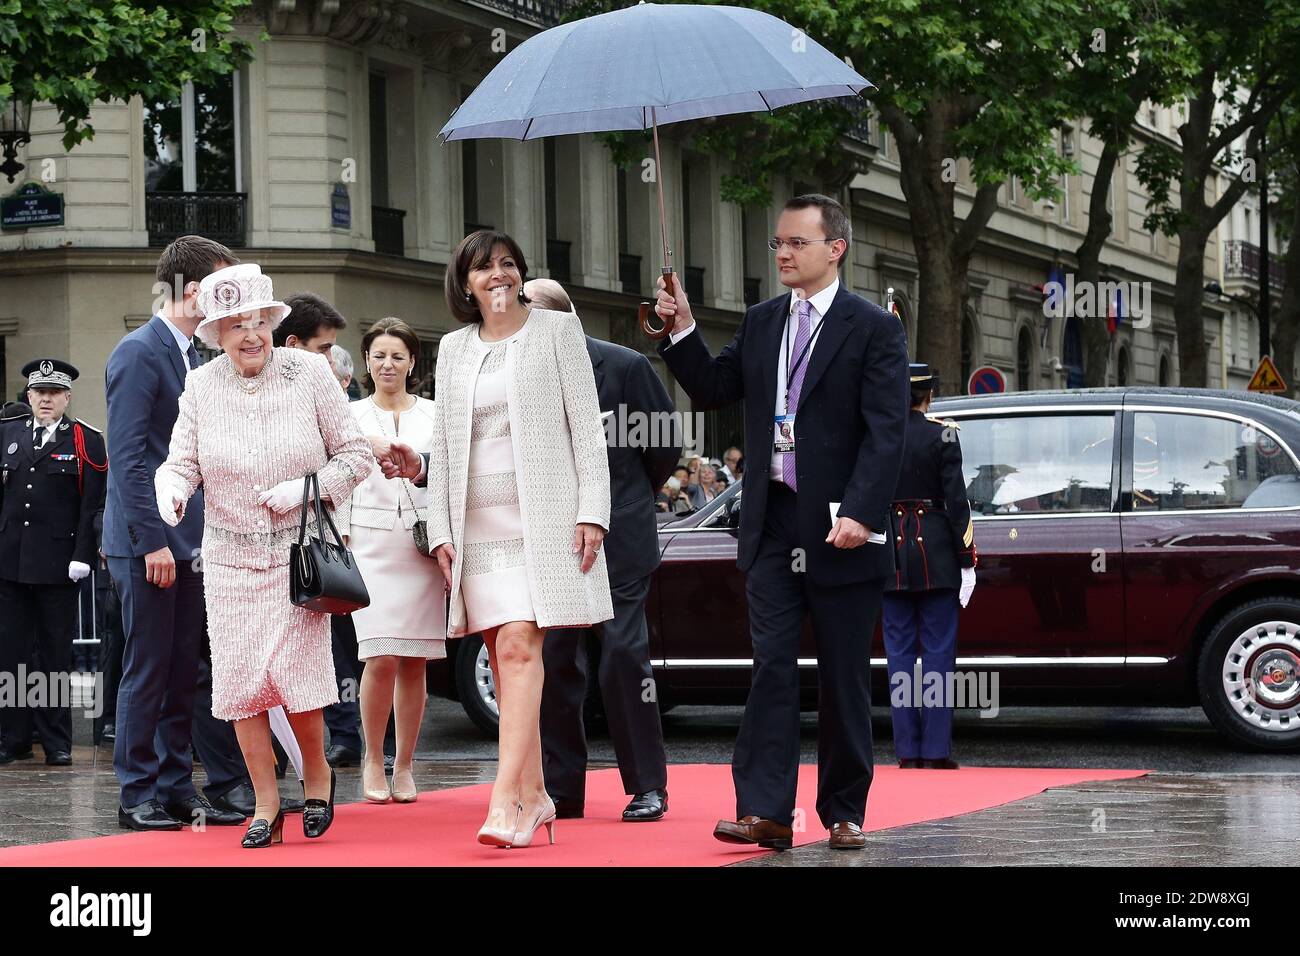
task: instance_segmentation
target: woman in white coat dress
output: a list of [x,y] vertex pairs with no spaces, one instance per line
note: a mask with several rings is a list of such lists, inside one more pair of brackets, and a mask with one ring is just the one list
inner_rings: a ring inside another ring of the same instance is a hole
[[518,243],[503,233],[483,229],[463,239],[446,271],[445,288],[449,309],[465,326],[442,337],[436,368],[437,422],[428,468],[430,543],[450,586],[449,638],[481,633],[488,649],[500,710],[498,772],[479,842],[497,846],[528,846],[538,827],[545,826],[552,843],[555,809],[544,786],[539,726],[543,673],[541,643],[548,627],[586,627],[614,617],[605,560],[600,548],[609,523],[610,477],[594,376],[580,323],[575,315],[530,308],[522,290],[527,267]]
[[[446,657],[445,582],[437,562],[416,547],[411,530],[418,520],[427,520],[427,491],[404,479],[389,480],[376,468],[337,515],[340,532],[346,535],[372,600],[370,605],[352,613],[358,641],[358,657],[365,662],[359,698],[365,742],[362,795],[371,803],[412,802],[418,797],[411,768],[426,702],[426,660]],[[419,453],[431,449],[435,424],[435,402],[410,393],[420,352],[420,338],[401,318],[380,318],[361,338],[370,396],[349,406],[363,433],[399,440]],[[390,715],[394,715],[396,748],[391,789],[386,781],[382,743]]]

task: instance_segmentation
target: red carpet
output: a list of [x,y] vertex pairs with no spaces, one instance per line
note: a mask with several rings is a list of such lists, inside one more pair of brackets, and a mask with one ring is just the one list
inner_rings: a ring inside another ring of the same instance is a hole
[[[625,825],[618,817],[626,801],[616,769],[589,774],[586,819],[557,821],[555,846],[548,846],[540,830],[531,849],[503,850],[480,846],[473,839],[485,815],[490,786],[483,785],[423,793],[415,804],[352,804],[339,807],[333,828],[325,838],[311,842],[302,837],[300,816],[286,818],[284,845],[248,852],[238,845],[244,827],[211,827],[205,832],[139,833],[0,849],[0,866],[104,867],[108,866],[722,866],[764,851],[719,843],[710,835],[718,818],[730,816],[735,804],[728,765],[675,765],[670,767],[670,812],[663,822]],[[1051,787],[1143,776],[1147,771],[990,768],[966,768],[956,771],[899,770],[891,766],[876,768],[865,828],[874,831],[968,813],[1029,797]],[[801,767],[798,803],[806,817],[806,829],[795,833],[796,846],[827,839],[815,814],[816,768]]]

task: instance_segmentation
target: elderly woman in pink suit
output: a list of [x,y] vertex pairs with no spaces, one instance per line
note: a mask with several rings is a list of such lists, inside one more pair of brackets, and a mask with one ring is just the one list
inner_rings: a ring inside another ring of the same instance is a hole
[[154,477],[159,509],[166,522],[178,523],[193,492],[203,484],[206,506],[202,553],[212,658],[213,716],[233,722],[256,794],[256,811],[242,845],[259,848],[281,841],[283,814],[280,808],[267,710],[283,705],[303,753],[306,808],[303,817],[304,836],[319,837],[333,820],[334,777],[324,757],[322,708],[338,700],[333,668],[328,615],[296,607],[289,600],[289,547],[297,539],[304,475],[317,473],[323,497],[333,504],[346,501],[375,463],[325,357],[289,348],[273,348],[271,332],[289,310],[274,298],[271,281],[252,263],[214,271],[200,283],[199,304],[204,316],[196,332],[201,341],[226,353],[190,373],[181,397],[167,460]]

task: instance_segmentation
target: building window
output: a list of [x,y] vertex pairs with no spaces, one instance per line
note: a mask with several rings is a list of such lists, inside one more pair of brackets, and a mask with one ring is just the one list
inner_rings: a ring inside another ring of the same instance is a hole
[[179,101],[145,103],[143,113],[146,192],[238,192],[242,188],[240,154],[242,140],[238,117],[239,76],[237,72],[220,78],[211,87],[186,83]]
[[145,103],[143,107],[143,131],[146,223],[151,246],[163,246],[181,235],[198,234],[234,247],[245,245],[246,219],[246,197],[242,190],[242,122],[240,73],[234,72],[207,86],[186,83],[179,101]]
[[1121,387],[1129,385],[1129,363],[1130,359],[1128,347],[1122,346],[1118,350],[1117,357],[1116,384]]
[[1028,328],[1022,327],[1017,338],[1017,359],[1016,370],[1018,387],[1020,391],[1027,391],[1032,389],[1032,336]]
[[1063,337],[1062,353],[1062,362],[1066,375],[1066,388],[1079,388],[1084,386],[1084,360],[1080,322],[1078,317],[1072,316],[1066,320]]
[[1171,384],[1170,363],[1168,355],[1162,355],[1159,360],[1158,383],[1159,387],[1167,387]]

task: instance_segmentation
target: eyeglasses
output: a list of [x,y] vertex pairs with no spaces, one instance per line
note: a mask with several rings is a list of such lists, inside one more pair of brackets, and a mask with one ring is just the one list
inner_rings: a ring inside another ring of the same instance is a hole
[[773,237],[768,240],[767,244],[770,250],[778,252],[783,244],[789,245],[793,252],[800,252],[809,244],[817,242],[833,242],[837,240],[833,239],[805,239],[797,237],[787,240],[777,237]]

